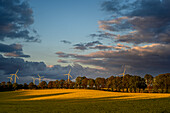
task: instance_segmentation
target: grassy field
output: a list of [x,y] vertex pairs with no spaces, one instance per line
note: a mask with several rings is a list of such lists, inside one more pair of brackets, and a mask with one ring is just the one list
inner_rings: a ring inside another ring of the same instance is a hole
[[137,93],[125,93],[111,92],[94,90],[74,89],[48,89],[46,90],[28,90],[20,91],[4,92],[0,92],[0,112],[3,113],[34,113],[32,112],[39,113],[53,113],[62,112],[85,113],[94,112],[92,113],[98,112],[102,113],[107,112],[122,112],[129,113],[138,112],[145,113],[149,112],[162,113],[169,113],[170,111],[170,94],[159,94]]

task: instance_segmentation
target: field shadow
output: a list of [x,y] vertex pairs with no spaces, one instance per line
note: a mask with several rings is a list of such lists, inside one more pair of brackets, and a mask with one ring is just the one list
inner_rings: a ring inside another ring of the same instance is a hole
[[[16,99],[25,99],[36,98],[41,97],[54,96],[67,94],[74,93],[72,92],[67,92],[65,93],[59,93],[51,94],[37,95],[20,95],[16,97],[15,98]],[[13,98],[13,99],[14,99],[14,98]]]
[[101,100],[104,99],[114,99],[124,97],[132,97],[130,96],[112,96],[108,97],[105,97],[95,98],[100,100],[101,98]]

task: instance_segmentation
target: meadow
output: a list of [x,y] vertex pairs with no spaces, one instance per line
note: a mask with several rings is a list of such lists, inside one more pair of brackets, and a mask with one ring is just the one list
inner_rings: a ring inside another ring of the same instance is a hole
[[170,94],[148,93],[130,93],[112,92],[96,90],[80,89],[46,89],[44,90],[22,90],[16,91],[0,92],[0,112],[3,113],[41,113],[49,113],[66,112],[81,113],[94,112],[92,113],[98,112],[102,113],[109,112],[122,112],[129,113],[138,112],[145,113],[149,112],[162,113],[166,113],[170,112]]

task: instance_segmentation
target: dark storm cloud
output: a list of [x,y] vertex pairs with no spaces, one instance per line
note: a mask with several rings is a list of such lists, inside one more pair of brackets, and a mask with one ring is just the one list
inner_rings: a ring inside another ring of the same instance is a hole
[[[98,66],[108,70],[110,72],[120,72],[121,66],[123,64],[127,65],[131,71],[130,73],[138,72],[138,74],[144,73],[150,73],[154,74],[168,72],[170,69],[170,54],[169,49],[170,45],[166,44],[150,44],[152,45],[140,46],[136,46],[130,49],[124,50],[99,51],[97,52],[91,53],[87,55],[79,55],[69,56],[75,59],[75,62],[96,66]],[[117,45],[120,46],[122,45]]]
[[5,52],[4,56],[11,57],[22,57],[29,58],[31,56],[29,55],[22,54],[24,53],[21,51],[14,51],[16,52],[6,53]]
[[[92,78],[99,77],[105,77],[110,75],[108,72],[96,69],[82,67],[81,65],[77,64],[75,64],[71,66],[70,65],[66,66],[57,65],[49,66],[47,65],[43,62],[32,62],[24,61],[23,59],[19,58],[4,58],[1,54],[0,56],[0,82],[5,81],[7,82],[8,80],[7,76],[8,77],[11,75],[9,74],[15,73],[17,69],[19,69],[18,76],[20,79],[16,80],[19,82],[17,83],[22,83],[26,82],[28,83],[32,82],[32,77],[38,78],[37,74],[39,74],[45,78],[44,80],[48,81],[53,80],[67,79],[67,76],[62,75],[68,73],[71,68],[71,74],[73,78],[71,79],[75,79],[77,76],[81,76],[94,77]],[[38,83],[37,79],[36,78],[36,83]]]
[[4,56],[13,57],[23,57],[27,58],[31,56],[29,55],[27,55],[23,54],[22,45],[20,44],[13,44],[9,45],[0,43],[0,51],[1,53],[5,53]]
[[90,47],[91,47],[97,44],[103,44],[101,42],[97,41],[92,41],[94,42],[83,43],[72,45],[75,46],[74,49],[83,50],[88,50],[89,48]]
[[75,45],[74,49],[81,50],[87,50],[88,48],[85,44],[82,43],[73,45],[74,47]]
[[105,50],[111,50],[115,48],[112,46],[99,45],[97,45],[93,47],[90,47],[90,49],[94,49]]
[[101,45],[97,45],[93,47],[90,47],[90,49],[94,49],[105,50],[121,50],[130,49],[131,47],[123,45],[124,44],[118,44],[115,46]]
[[[170,37],[169,39],[170,33],[170,5],[170,1],[168,0],[111,0],[103,3],[102,6],[103,10],[110,12],[113,16],[108,20],[99,21],[99,28],[106,31],[106,30],[112,32],[113,35],[117,35],[112,37],[117,41],[115,42],[124,42],[137,44],[144,43],[161,43],[166,44],[170,43]],[[98,36],[94,34],[93,34],[92,36]],[[121,36],[116,34],[120,34],[121,32]],[[105,38],[108,35],[104,35]],[[103,35],[98,35],[99,37]]]
[[11,52],[18,51],[22,51],[22,45],[20,44],[13,44],[9,45],[0,43],[0,52]]
[[[27,1],[14,0],[0,0],[0,40],[3,41],[7,38],[11,39],[15,39],[17,38],[19,39],[23,39],[27,42],[36,42],[41,41],[36,37],[39,37],[35,29],[31,30],[30,25],[32,25],[34,22],[33,16],[33,12],[29,5]],[[36,36],[31,36],[30,34],[34,34]]]
[[66,44],[71,44],[71,42],[66,40],[62,40],[59,42],[62,42]]

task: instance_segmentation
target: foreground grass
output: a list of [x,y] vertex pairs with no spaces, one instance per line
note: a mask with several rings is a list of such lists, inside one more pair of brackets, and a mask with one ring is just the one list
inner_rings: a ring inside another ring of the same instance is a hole
[[[80,112],[78,113],[94,112],[92,113],[99,112],[103,113],[106,112],[130,112],[128,113],[137,112],[156,112],[154,113],[170,112],[170,97],[153,98],[149,99],[141,98],[126,98],[127,97],[126,93],[119,93],[107,92],[91,90],[35,90],[31,91],[24,91],[4,92],[0,92],[0,112],[3,113],[32,113],[34,112],[39,113],[39,112],[43,113],[47,113],[68,112],[75,112],[73,113]],[[90,98],[92,94],[95,95],[93,98]],[[54,99],[54,97],[59,97],[61,98]],[[85,98],[81,98],[85,96],[87,97]],[[132,96],[133,97],[134,94],[131,94]],[[101,95],[105,95],[106,96],[101,96]],[[130,92],[129,95],[130,97]]]

